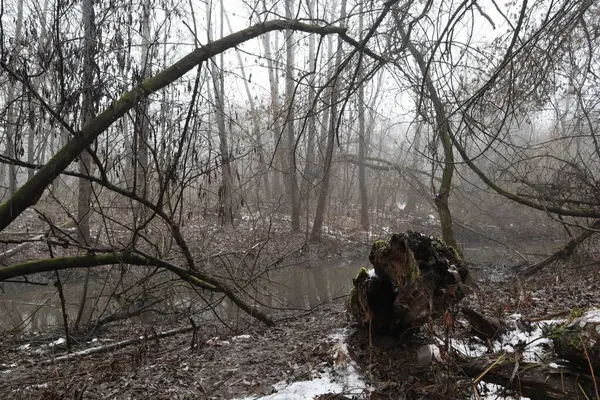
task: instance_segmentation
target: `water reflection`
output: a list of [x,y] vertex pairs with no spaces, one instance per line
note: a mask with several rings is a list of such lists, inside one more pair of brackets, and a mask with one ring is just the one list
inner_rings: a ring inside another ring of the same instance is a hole
[[[253,298],[248,301],[254,303],[268,314],[284,308],[305,309],[314,307],[333,298],[347,294],[351,287],[351,280],[357,273],[360,267],[369,264],[366,260],[333,260],[317,265],[305,265],[282,268],[268,273],[254,286],[245,288],[246,295]],[[9,284],[3,284],[4,292],[0,293],[0,330],[20,329],[31,332],[44,330],[62,324],[62,316],[60,300],[53,286],[36,286]],[[208,307],[201,317],[213,319],[216,312],[221,318],[235,321],[241,311],[227,300],[218,301],[223,295],[212,293],[200,292],[177,284],[169,293],[164,293],[169,300],[158,306],[168,310],[177,310],[183,313],[191,312],[205,306],[206,302],[198,301],[199,296],[213,304],[212,309]],[[105,282],[95,282],[91,281],[88,288],[88,295],[82,318],[84,323],[92,318],[97,319],[118,311],[120,306],[110,295]],[[83,289],[83,282],[72,282],[64,286],[67,310],[70,320],[74,320],[78,311]],[[137,322],[151,323],[162,316],[153,312],[135,318]]]

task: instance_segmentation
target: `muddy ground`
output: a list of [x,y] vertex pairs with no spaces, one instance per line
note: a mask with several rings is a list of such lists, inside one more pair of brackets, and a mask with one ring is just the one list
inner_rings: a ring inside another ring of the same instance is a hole
[[[62,361],[51,361],[56,357],[66,354],[63,343],[47,346],[61,335],[61,330],[31,334],[19,332],[6,333],[0,342],[0,391],[2,399],[71,399],[75,398],[96,399],[232,399],[237,397],[266,395],[273,392],[273,385],[282,381],[290,382],[310,379],[333,363],[331,335],[346,330],[351,355],[374,390],[370,399],[429,398],[468,398],[472,395],[470,382],[453,363],[451,359],[421,368],[416,367],[414,347],[431,339],[426,329],[409,343],[390,342],[387,338],[371,338],[348,320],[344,307],[344,295],[306,311],[276,310],[272,315],[278,324],[271,329],[241,314],[225,325],[216,320],[197,320],[195,330],[160,339],[155,337],[157,332],[192,326],[187,319],[148,326],[124,320],[91,337],[78,336],[73,351],[126,339],[139,338],[138,343],[106,353],[90,355]],[[476,243],[464,249],[480,288],[466,302],[472,307],[489,315],[502,316],[517,312],[526,317],[539,317],[598,305],[599,283],[597,275],[600,264],[594,256],[548,267],[527,281],[515,278],[524,254],[490,243]],[[363,257],[367,264],[370,237],[346,233],[329,235],[323,243],[294,256],[295,264],[328,257],[349,258]],[[538,244],[532,244],[532,254],[543,255],[554,243],[541,250]],[[465,335],[466,328],[459,319],[455,336]],[[282,236],[277,240],[290,244],[290,238]],[[302,242],[300,236],[293,241]],[[274,251],[280,251],[275,243]]]

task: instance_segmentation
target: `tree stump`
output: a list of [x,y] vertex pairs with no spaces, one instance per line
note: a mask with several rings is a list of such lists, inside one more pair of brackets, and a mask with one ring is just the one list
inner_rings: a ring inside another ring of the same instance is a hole
[[389,241],[380,240],[373,244],[369,257],[373,270],[362,268],[353,282],[353,288],[346,308],[359,324],[370,327],[374,331],[398,336],[411,329],[421,326],[429,320],[441,316],[447,311],[452,311],[457,303],[468,293],[471,280],[467,269],[457,252],[438,238],[424,235],[417,232],[409,231],[405,233],[392,235]]

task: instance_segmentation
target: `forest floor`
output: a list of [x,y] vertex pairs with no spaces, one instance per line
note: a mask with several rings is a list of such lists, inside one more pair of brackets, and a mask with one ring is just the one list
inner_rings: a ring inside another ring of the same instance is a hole
[[[74,352],[138,337],[134,344],[109,351],[61,360],[60,356],[65,355],[64,340],[56,340],[61,331],[32,334],[10,333],[0,340],[0,390],[4,399],[144,399],[310,399],[312,395],[344,392],[347,397],[378,399],[471,398],[473,391],[471,383],[449,358],[419,368],[414,349],[432,338],[425,332],[409,343],[395,343],[386,338],[369,338],[368,333],[357,328],[347,317],[344,306],[345,297],[341,296],[307,311],[275,313],[276,326],[271,329],[251,320],[236,324],[240,329],[234,332],[215,321],[208,321],[182,333],[158,339],[155,333],[191,326],[187,320],[167,324],[155,323],[150,330],[128,322],[119,324],[103,332],[101,337],[87,338],[75,344]],[[529,280],[516,279],[516,270],[506,266],[517,264],[514,252],[477,244],[464,250],[480,289],[464,303],[487,314],[502,317],[517,313],[524,318],[540,318],[597,306],[600,289],[597,274],[600,263],[596,258],[548,267]],[[348,259],[359,257],[367,263],[370,237],[342,233],[328,235],[323,243],[297,256],[297,262],[328,257]],[[466,328],[459,318],[455,336],[467,337]],[[314,382],[312,386],[293,386],[293,382]],[[279,241],[291,243],[282,236]]]

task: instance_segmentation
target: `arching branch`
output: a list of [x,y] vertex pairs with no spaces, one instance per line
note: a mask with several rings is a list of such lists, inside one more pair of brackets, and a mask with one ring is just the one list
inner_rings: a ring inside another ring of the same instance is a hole
[[[98,136],[143,99],[174,82],[198,65],[223,52],[270,31],[289,29],[322,35],[331,34],[345,35],[346,29],[341,27],[312,25],[292,20],[275,20],[258,24],[224,37],[189,53],[174,64],[152,77],[147,79],[139,86],[124,94],[101,113],[83,126],[80,132],[75,136],[43,167],[5,202],[0,205],[0,232],[4,229],[22,213],[27,208],[37,203],[47,186],[67,168],[84,150],[90,146]],[[16,79],[20,78],[2,61],[0,67],[9,73]]]
[[497,193],[520,204],[539,210],[565,216],[589,218],[600,218],[600,210],[588,209],[570,209],[549,205],[539,203],[511,192],[499,186],[480,169],[468,155],[464,148],[454,135],[450,135],[453,144],[463,160],[474,173],[488,186]]

